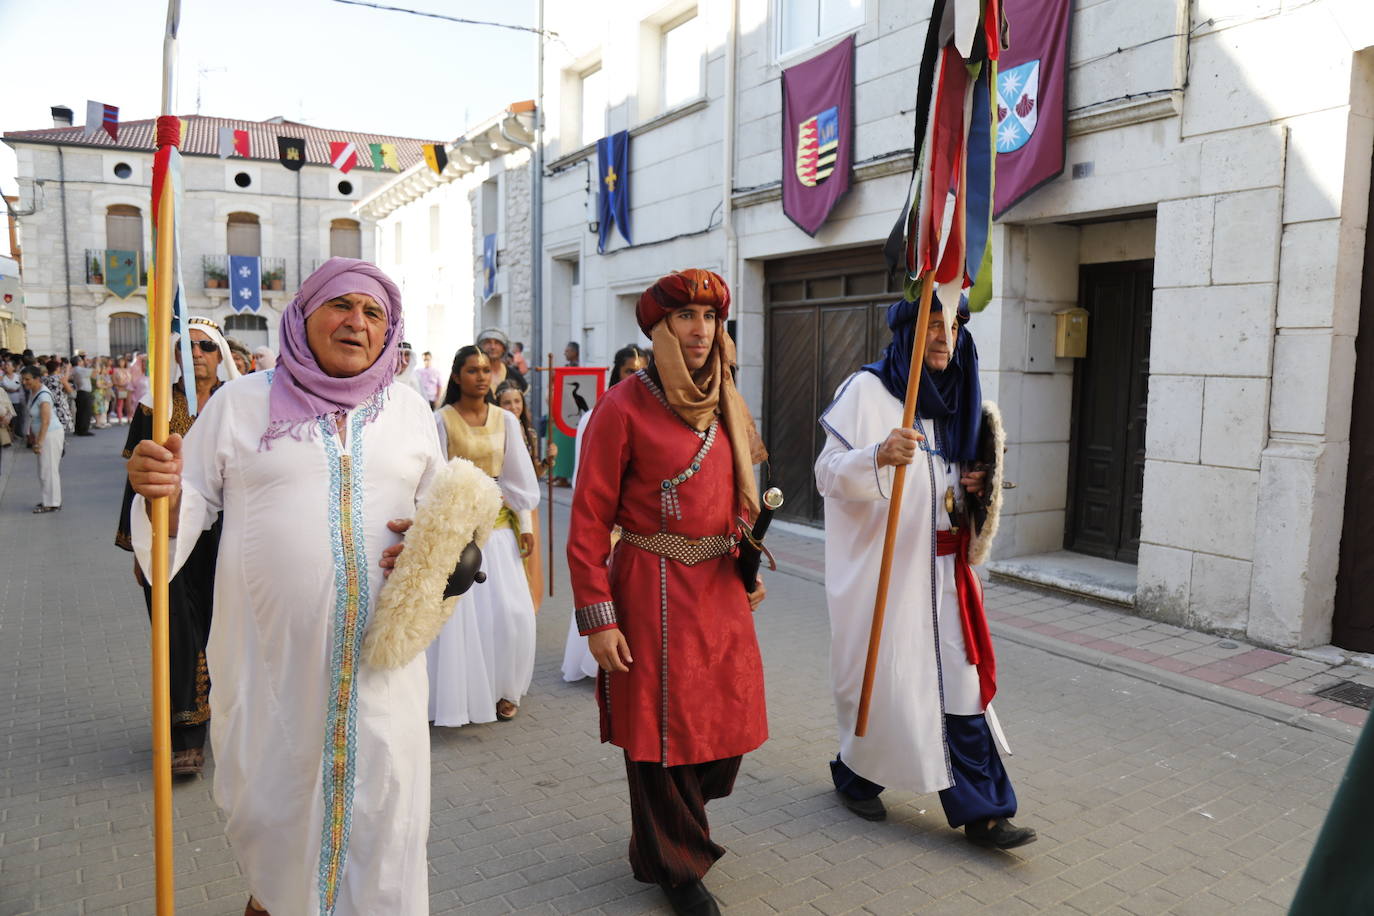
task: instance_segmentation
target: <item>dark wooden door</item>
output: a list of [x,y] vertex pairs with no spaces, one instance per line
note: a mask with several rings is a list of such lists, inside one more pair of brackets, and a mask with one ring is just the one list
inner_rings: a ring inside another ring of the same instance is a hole
[[[1358,652],[1374,652],[1374,538],[1374,232],[1367,233],[1364,260],[1350,437],[1350,450],[1344,516],[1333,616],[1333,644]],[[1374,190],[1372,186],[1370,201],[1374,208]]]
[[823,521],[822,500],[814,487],[813,464],[826,440],[817,420],[843,379],[878,356],[888,339],[885,317],[887,307],[902,294],[888,279],[879,246],[773,261],[766,266],[767,315],[764,434],[769,451],[773,484],[783,489],[786,501],[778,517],[814,525]]
[[1075,366],[1071,461],[1065,543],[1066,549],[1134,564],[1138,557],[1143,484],[1153,261],[1137,261],[1085,266],[1080,271],[1080,305],[1088,311],[1088,355]]

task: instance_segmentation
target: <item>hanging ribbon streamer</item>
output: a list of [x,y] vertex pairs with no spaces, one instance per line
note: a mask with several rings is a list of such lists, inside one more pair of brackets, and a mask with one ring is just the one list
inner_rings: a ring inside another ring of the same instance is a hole
[[[155,315],[157,309],[150,310],[150,321],[167,321],[179,334],[179,351],[188,412],[193,419],[197,412],[197,400],[194,396],[194,377],[192,347],[187,327],[187,313],[179,221],[173,214],[169,226],[162,225],[161,200],[163,194],[171,194],[171,214],[180,213],[184,196],[184,178],[183,161],[179,148],[182,123],[177,117],[159,117],[157,124],[157,140],[159,148],[155,156],[154,167],[153,241],[154,245],[153,283],[158,272],[165,266],[171,270],[173,278],[172,315]],[[170,231],[172,236],[171,265],[158,264],[158,236],[163,231]],[[158,358],[150,346],[149,363]]]

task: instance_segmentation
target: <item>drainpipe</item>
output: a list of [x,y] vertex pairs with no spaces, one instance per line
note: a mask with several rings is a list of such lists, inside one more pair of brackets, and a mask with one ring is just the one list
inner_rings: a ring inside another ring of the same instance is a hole
[[[536,363],[544,352],[544,322],[546,318],[542,300],[543,214],[544,144],[544,99],[545,0],[538,0],[537,97],[535,115],[535,138],[532,167],[532,212],[531,216],[532,248],[532,292],[531,315],[532,320],[531,353]],[[535,405],[535,411],[542,411],[544,402],[541,396],[543,380],[537,371],[530,380],[533,397],[528,403]]]
[[66,307],[68,338],[67,354],[75,354],[74,335],[74,324],[72,306],[72,292],[66,194],[65,189],[65,167],[62,146],[56,146],[59,163],[59,185],[61,201],[61,216],[64,262],[64,276],[66,296]]
[[724,230],[725,242],[724,272],[727,283],[733,288],[738,280],[736,273],[738,254],[738,243],[734,225],[732,200],[735,152],[738,0],[730,0],[725,50],[724,114],[722,188],[722,226]]
[[304,282],[302,250],[302,186],[301,169],[296,169],[296,283],[297,289]]

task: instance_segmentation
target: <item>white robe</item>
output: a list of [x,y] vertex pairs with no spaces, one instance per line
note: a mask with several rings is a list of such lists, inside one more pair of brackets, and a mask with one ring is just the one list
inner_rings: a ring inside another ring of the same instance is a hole
[[[947,487],[958,488],[959,466],[923,450],[908,468],[866,738],[854,735],[895,468],[877,468],[877,446],[901,423],[902,405],[871,372],[860,371],[842,383],[820,421],[828,436],[815,465],[816,486],[825,500],[825,575],[832,634],[831,671],[840,735],[840,757],[852,771],[880,785],[922,793],[949,788],[953,782],[945,747],[944,714],[972,715],[982,712],[976,668],[967,662],[954,581],[954,557],[935,557],[934,531],[950,527],[943,505]],[[1003,753],[1010,753],[990,705],[986,711],[987,722]],[[931,442],[933,423],[919,424]]]
[[[569,613],[569,630],[565,642],[565,649],[562,667],[563,678],[567,683],[599,675],[600,668],[590,651],[587,637],[581,635],[577,627],[575,613]],[[576,482],[576,470],[579,463],[584,431],[593,412],[586,412],[579,421],[574,444],[574,466],[573,485],[575,490]]]
[[[430,683],[428,717],[436,726],[453,726],[496,721],[496,703],[503,698],[518,704],[531,684],[535,657],[535,613],[516,536],[511,528],[497,528],[483,548],[482,568],[488,580],[473,585],[459,600],[454,612],[426,652]],[[501,474],[497,479],[505,505],[518,514],[522,531],[531,531],[531,513],[539,504],[538,483],[517,417],[492,405],[491,410],[501,410],[505,423],[505,450]],[[445,457],[449,457],[447,431],[442,417],[436,412],[433,419]]]
[[[275,916],[317,916],[331,911],[337,916],[428,913],[426,848],[430,806],[430,754],[425,712],[426,672],[420,658],[393,672],[376,670],[358,662],[362,636],[383,582],[378,557],[400,538],[385,527],[389,520],[410,517],[442,459],[434,441],[428,404],[399,384],[347,414],[347,435],[342,442],[331,420],[316,426],[308,438],[283,437],[258,450],[267,422],[271,371],[229,382],[210,400],[185,441],[179,536],[171,541],[172,573],[181,567],[202,531],[224,512],[214,597],[215,612],[206,653],[211,682],[211,740],[215,761],[214,796],[226,815],[226,832],[253,895]],[[131,512],[133,542],[142,568],[150,569],[151,532],[141,496]]]

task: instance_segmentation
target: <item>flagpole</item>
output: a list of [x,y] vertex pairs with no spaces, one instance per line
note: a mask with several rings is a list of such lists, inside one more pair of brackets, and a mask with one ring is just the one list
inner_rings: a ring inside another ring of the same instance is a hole
[[[889,503],[884,543],[859,706],[854,734],[857,738],[866,736],[877,663],[893,562],[908,465],[898,465],[895,469],[892,493]],[[934,270],[930,269],[924,274],[905,396],[901,428],[906,429],[913,425],[923,367],[934,286]]]
[[[172,835],[171,730],[169,654],[169,570],[168,553],[170,504],[167,497],[151,500],[151,520],[153,535],[151,566],[151,684],[154,824],[155,895],[157,916],[170,916],[174,911],[174,881]],[[171,384],[170,379],[170,323],[176,279],[174,205],[170,176],[164,172],[160,189],[155,179],[157,234],[154,291],[149,318],[153,412],[152,440],[164,444],[170,433]],[[173,120],[175,62],[180,0],[169,0],[163,49],[163,78],[158,137],[161,148],[165,124]]]
[[[549,597],[554,595],[554,541],[553,486],[554,470],[551,460],[547,474],[548,510],[549,573],[548,577]],[[547,413],[546,434],[547,439],[546,454],[547,459],[552,446],[554,421],[552,410],[553,376],[553,354],[550,350],[547,354],[547,367],[549,386],[550,408]]]

